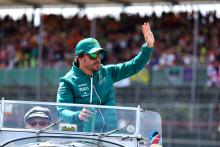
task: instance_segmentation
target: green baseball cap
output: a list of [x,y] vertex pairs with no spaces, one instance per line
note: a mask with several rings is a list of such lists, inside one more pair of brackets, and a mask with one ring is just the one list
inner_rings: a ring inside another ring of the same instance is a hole
[[75,56],[76,54],[76,56],[81,55],[87,53],[92,54],[90,53],[94,53],[98,51],[105,51],[104,49],[100,47],[100,45],[96,39],[94,38],[87,38],[85,39],[84,39],[78,42],[76,46]]

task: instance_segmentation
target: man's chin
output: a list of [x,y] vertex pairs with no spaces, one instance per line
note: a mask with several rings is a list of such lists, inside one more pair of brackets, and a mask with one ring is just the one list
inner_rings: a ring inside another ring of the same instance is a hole
[[95,66],[93,70],[95,71],[99,71],[100,67],[101,66]]

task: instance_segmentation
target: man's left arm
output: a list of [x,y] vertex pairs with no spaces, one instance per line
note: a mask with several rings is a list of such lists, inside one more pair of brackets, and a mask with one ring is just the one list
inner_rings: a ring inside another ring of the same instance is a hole
[[149,59],[151,54],[153,50],[154,42],[154,38],[153,33],[152,33],[150,28],[149,23],[145,23],[142,25],[142,29],[143,35],[145,39],[145,43],[142,45],[140,53],[131,60],[127,62],[114,65],[108,65],[107,68],[114,82],[124,79],[133,75],[140,71],[142,69],[143,69]]

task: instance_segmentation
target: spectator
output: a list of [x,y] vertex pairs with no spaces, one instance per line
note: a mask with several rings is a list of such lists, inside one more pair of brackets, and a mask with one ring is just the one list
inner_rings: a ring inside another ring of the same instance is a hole
[[[143,41],[141,37],[141,28],[135,24],[147,18],[152,20],[152,25],[157,42],[155,44],[155,49],[154,54],[158,56],[152,56],[148,65],[151,66],[166,68],[167,66],[180,65],[187,66],[191,65],[193,45],[193,35],[191,30],[193,30],[193,13],[185,12],[180,12],[176,14],[172,12],[163,12],[161,17],[157,17],[154,12],[152,16],[128,15],[124,13],[120,15],[121,17],[119,21],[112,17],[108,16],[101,18],[97,18],[96,25],[96,37],[100,38],[100,42],[108,51],[108,58],[102,63],[107,64],[117,63],[125,61],[134,57],[137,52],[139,47]],[[80,18],[78,14],[71,18],[65,18],[60,15],[44,15],[43,20],[44,28],[42,33],[43,39],[42,62],[38,62],[39,56],[39,45],[37,44],[39,41],[39,27],[34,26],[33,22],[29,22],[25,16],[20,19],[15,21],[9,16],[4,17],[0,21],[0,69],[13,68],[36,67],[38,63],[42,63],[42,67],[50,67],[71,66],[70,58],[72,51],[72,46],[74,46],[85,36],[89,36],[90,30],[90,25],[91,21],[85,16]],[[198,36],[198,63],[202,65],[207,65],[208,61],[214,59],[216,55],[212,53],[220,49],[220,40],[218,36],[220,31],[219,26],[220,21],[215,12],[211,12],[206,15],[199,15],[200,26]]]

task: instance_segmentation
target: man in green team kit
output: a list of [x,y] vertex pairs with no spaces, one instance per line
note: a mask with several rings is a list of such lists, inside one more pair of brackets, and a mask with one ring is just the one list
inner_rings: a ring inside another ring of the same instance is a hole
[[[82,40],[76,45],[75,58],[72,68],[65,76],[60,78],[58,91],[57,94],[57,102],[62,103],[92,104],[99,105],[105,105],[114,106],[116,103],[115,93],[113,85],[116,82],[129,77],[135,74],[145,67],[145,65],[149,59],[154,47],[154,37],[151,31],[149,23],[144,23],[142,26],[142,30],[145,41],[141,48],[139,54],[129,61],[123,63],[106,65],[101,65],[101,59],[105,50],[101,48],[97,40],[93,38],[87,38]],[[67,107],[58,107],[59,116],[63,118],[67,122],[82,121],[80,122],[88,121],[89,117],[95,112],[92,112],[86,107],[80,110],[72,110]],[[106,111],[102,113],[99,110],[102,120],[102,125],[99,125],[98,128],[101,126],[102,130],[110,130],[115,128],[116,120],[111,118],[116,116],[115,111]]]

